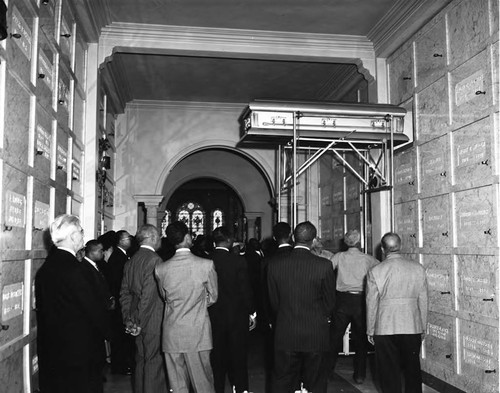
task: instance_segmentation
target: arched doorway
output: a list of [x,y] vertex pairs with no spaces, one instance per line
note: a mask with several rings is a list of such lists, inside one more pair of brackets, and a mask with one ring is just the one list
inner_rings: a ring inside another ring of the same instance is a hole
[[193,235],[204,235],[209,234],[218,226],[224,225],[232,230],[237,241],[244,241],[246,237],[246,221],[244,215],[244,207],[240,198],[234,190],[227,184],[219,180],[205,177],[201,177],[186,182],[176,189],[167,202],[165,212],[165,217],[162,223],[162,228],[165,228],[168,223],[177,220],[185,222]]

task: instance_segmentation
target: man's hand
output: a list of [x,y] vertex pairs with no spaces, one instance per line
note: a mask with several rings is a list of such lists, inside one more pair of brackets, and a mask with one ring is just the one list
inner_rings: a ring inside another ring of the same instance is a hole
[[375,345],[375,343],[372,335],[367,335],[368,342],[373,345]]
[[141,328],[141,327],[131,321],[127,321],[126,325],[125,326],[125,332],[135,337],[139,335],[142,329]]

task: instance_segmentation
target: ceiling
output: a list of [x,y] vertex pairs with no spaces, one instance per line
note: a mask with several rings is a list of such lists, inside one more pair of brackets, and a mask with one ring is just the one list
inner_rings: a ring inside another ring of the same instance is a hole
[[[104,74],[109,73],[120,91],[122,105],[133,100],[151,100],[242,103],[261,98],[315,100],[342,100],[342,96],[334,90],[348,79],[357,84],[363,81],[355,65],[300,61],[270,60],[171,54],[143,53],[137,54],[116,50],[112,58],[102,68]],[[405,0],[166,0],[104,0],[104,27],[122,22],[160,25],[286,32],[368,36],[389,11],[404,4]],[[423,2],[411,0],[415,3]]]

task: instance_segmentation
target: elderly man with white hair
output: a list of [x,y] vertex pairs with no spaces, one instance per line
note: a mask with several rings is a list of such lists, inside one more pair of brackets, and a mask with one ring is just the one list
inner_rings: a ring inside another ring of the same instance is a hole
[[38,272],[36,279],[36,301],[38,325],[38,355],[40,367],[40,387],[43,392],[59,393],[64,392],[86,393],[103,392],[102,370],[104,359],[104,340],[110,337],[110,328],[106,305],[95,289],[95,282],[87,266],[76,258],[76,254],[84,245],[83,230],[77,216],[64,214],[57,217],[50,226],[50,235],[55,247],[50,252],[45,262]]
[[351,322],[351,336],[355,342],[356,348],[354,359],[354,369],[353,378],[356,384],[363,383],[366,375],[367,339],[366,335],[365,296],[366,277],[371,268],[378,264],[378,260],[371,256],[364,253],[360,250],[361,235],[359,231],[355,229],[347,232],[344,237],[344,242],[348,248],[348,251],[336,253],[332,259],[333,268],[337,270],[336,295],[336,304],[333,321],[332,342],[333,362],[332,370],[335,366],[337,356],[347,327]]

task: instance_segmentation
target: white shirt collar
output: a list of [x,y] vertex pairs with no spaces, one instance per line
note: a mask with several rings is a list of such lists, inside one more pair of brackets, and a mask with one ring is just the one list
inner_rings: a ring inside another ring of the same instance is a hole
[[287,243],[282,243],[284,244],[280,244],[278,247],[278,248],[291,247],[292,247],[291,245]]
[[220,250],[224,250],[229,252],[229,249],[225,247],[218,246],[214,248],[217,250],[220,249]]
[[125,255],[127,255],[126,251],[122,248],[119,246],[117,246],[118,249],[122,251]]
[[144,248],[151,250],[151,251],[155,252],[154,248],[148,245],[142,245],[139,247]]
[[90,263],[98,272],[99,270],[95,262],[90,259],[86,256],[84,256],[84,259]]
[[306,246],[300,245],[295,245],[294,249],[295,248],[298,248],[305,249],[309,251],[310,251],[310,248]]
[[190,253],[190,249],[188,248],[183,248],[185,247],[176,249],[176,253],[179,252],[184,252],[189,251]]

